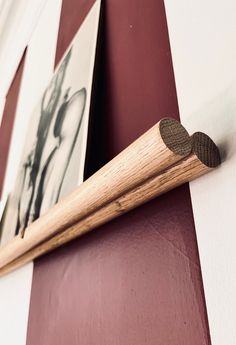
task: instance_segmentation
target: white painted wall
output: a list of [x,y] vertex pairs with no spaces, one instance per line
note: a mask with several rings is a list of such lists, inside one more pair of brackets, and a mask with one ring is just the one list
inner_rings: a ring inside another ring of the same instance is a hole
[[221,148],[225,160],[220,168],[213,172],[196,180],[190,184],[191,193],[203,278],[210,329],[212,345],[236,345],[236,215],[235,211],[236,203],[236,21],[235,17],[236,9],[236,4],[235,0],[220,1],[216,0],[200,0],[196,1],[182,0],[165,0],[168,24],[181,119],[190,132],[201,130],[210,135]]
[[[19,162],[24,142],[21,138],[25,137],[29,118],[34,107],[51,77],[53,72],[61,7],[62,0],[48,0],[42,12],[38,23],[29,42],[25,63],[15,121],[12,140],[10,150],[3,193],[3,204],[9,192],[13,187],[16,176],[16,167]],[[33,269],[32,263],[0,279],[0,344],[9,345],[26,345],[26,340],[30,297]]]
[[1,77],[0,90],[0,97],[5,97],[12,81],[20,61],[24,51],[28,43],[32,33],[36,25],[47,0],[2,0],[0,4],[0,73]]
[[0,279],[0,343],[4,345],[26,345],[26,340],[29,307],[30,299],[31,287],[33,264],[29,264],[10,274],[5,277]]

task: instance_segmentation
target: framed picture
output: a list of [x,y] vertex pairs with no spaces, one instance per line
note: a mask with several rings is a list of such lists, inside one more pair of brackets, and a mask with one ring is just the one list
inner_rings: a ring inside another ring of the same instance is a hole
[[22,156],[14,188],[8,201],[1,226],[1,245],[5,244],[18,234],[26,229],[28,225],[43,214],[61,198],[69,193],[83,181],[91,98],[93,77],[100,13],[100,0],[97,0],[59,63],[51,80],[40,99],[32,114]]

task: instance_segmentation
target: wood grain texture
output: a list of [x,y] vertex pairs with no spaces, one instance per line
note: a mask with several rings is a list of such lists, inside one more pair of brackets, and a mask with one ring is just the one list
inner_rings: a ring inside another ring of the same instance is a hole
[[0,268],[5,265],[37,245],[74,224],[125,193],[146,180],[164,170],[180,160],[191,152],[191,139],[185,129],[178,121],[171,119],[163,119],[148,131],[82,184],[76,190],[53,207],[41,217],[30,225],[26,230],[23,240],[20,235],[16,236],[10,243],[2,247],[0,253]]
[[38,257],[49,252],[62,245],[82,235],[115,218],[168,191],[194,179],[208,172],[220,164],[220,157],[218,149],[212,140],[208,136],[203,133],[197,132],[192,137],[192,142],[193,152],[187,157],[176,163],[162,172],[151,177],[137,186],[111,202],[105,205],[93,213],[84,218],[74,225],[65,230],[44,243],[34,248],[4,267],[0,271],[0,276],[10,272]]

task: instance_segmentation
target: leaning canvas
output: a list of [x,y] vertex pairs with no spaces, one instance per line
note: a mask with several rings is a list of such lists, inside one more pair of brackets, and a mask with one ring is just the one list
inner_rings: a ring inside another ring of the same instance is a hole
[[64,55],[55,72],[51,81],[43,94],[32,115],[19,168],[15,185],[4,213],[4,219],[1,231],[1,246],[9,241],[16,235],[25,230],[30,223],[34,221],[43,214],[61,198],[70,192],[83,181],[90,108],[93,76],[100,12],[100,1],[97,0]]

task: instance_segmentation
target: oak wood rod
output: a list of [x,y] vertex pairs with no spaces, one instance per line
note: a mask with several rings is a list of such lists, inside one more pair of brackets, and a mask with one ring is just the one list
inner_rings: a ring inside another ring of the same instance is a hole
[[0,269],[0,276],[10,272],[38,257],[49,252],[58,247],[88,232],[130,210],[170,190],[194,179],[208,172],[220,164],[220,157],[218,149],[211,139],[205,134],[198,132],[192,136],[193,151],[190,155],[159,174],[151,177],[143,183],[137,186],[98,210],[61,233],[32,249],[17,259]]
[[27,228],[23,240],[19,234],[14,239],[4,246],[0,248],[0,268],[7,264],[39,244],[43,242],[93,213],[98,209],[116,199],[127,192],[151,177],[159,173],[185,157],[191,152],[191,138],[183,126],[177,121],[173,119],[163,119],[140,137],[117,156],[82,184],[72,193],[57,204]]

